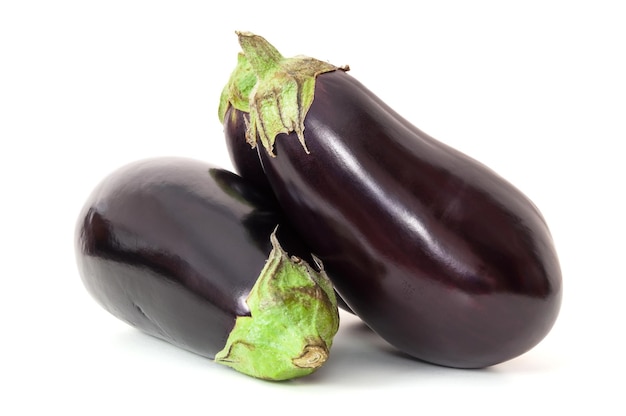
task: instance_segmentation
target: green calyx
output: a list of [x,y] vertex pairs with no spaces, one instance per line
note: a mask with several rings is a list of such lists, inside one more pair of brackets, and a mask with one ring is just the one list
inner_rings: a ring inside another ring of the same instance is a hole
[[231,367],[240,372],[257,378],[269,380],[286,380],[304,376],[310,374],[322,366],[328,358],[333,339],[339,327],[339,316],[336,299],[333,288],[320,263],[320,273],[313,269],[308,263],[296,257],[291,257],[284,251],[273,232],[270,238],[273,248],[267,261],[255,285],[246,299],[251,315],[238,317],[223,350],[216,355],[215,361]]
[[244,112],[249,113],[249,97],[250,93],[257,82],[256,76],[243,52],[238,54],[238,61],[234,71],[233,71],[227,84],[224,88],[221,95],[218,111],[218,116],[223,124],[228,107],[232,106],[237,109]]
[[308,153],[304,137],[304,119],[314,99],[315,80],[318,75],[340,69],[347,70],[313,58],[302,56],[285,58],[268,42],[263,38],[248,32],[237,32],[243,52],[239,57],[237,66],[222,93],[219,109],[220,119],[223,123],[229,105],[249,115],[248,129],[246,135],[247,142],[254,148],[258,139],[269,154],[274,157],[273,147],[277,134],[295,132],[304,149]]

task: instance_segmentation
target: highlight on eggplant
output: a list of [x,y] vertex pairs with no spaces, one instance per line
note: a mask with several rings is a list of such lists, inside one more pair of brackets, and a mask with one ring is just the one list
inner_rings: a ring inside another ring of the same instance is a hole
[[[483,164],[429,136],[392,109],[344,69],[303,56],[285,58],[262,37],[246,32],[237,32],[242,52],[221,97],[219,113],[231,153],[240,153],[257,154],[259,163],[283,211],[312,251],[321,258],[337,291],[350,307],[369,327],[409,356],[440,365],[463,368],[481,368],[509,360],[529,351],[547,335],[557,319],[562,299],[562,277],[556,249],[546,221],[536,206],[516,187]],[[246,131],[231,121],[245,119]]]
[[286,380],[311,374],[326,362],[340,322],[333,288],[320,263],[311,264],[285,250],[293,240],[273,200],[257,191],[239,176],[200,161],[185,158],[165,157],[136,161],[120,168],[105,178],[92,192],[79,215],[75,237],[76,256],[79,273],[87,290],[99,304],[116,317],[146,333],[257,378],[272,380]]

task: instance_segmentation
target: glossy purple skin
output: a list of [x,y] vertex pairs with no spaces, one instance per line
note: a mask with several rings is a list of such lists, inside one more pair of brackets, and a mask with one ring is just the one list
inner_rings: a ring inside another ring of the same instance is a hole
[[[247,125],[244,119],[246,114],[229,107],[225,115],[225,137],[230,158],[237,173],[268,199],[276,200],[272,189],[263,170],[256,148],[252,148],[245,138]],[[338,306],[347,312],[354,313],[337,292],[336,294]],[[303,244],[299,251],[308,255],[304,257],[309,264],[313,264],[313,261]],[[294,228],[290,226],[290,236],[292,240],[303,240],[295,235],[292,230]]]
[[252,148],[245,138],[247,126],[245,120],[246,114],[235,110],[230,106],[225,113],[225,126],[229,126],[224,131],[230,158],[234,168],[237,173],[251,183],[260,191],[272,196],[273,198],[273,192],[261,165],[256,149]]
[[[155,158],[132,163],[117,170],[105,178],[94,190],[87,200],[79,216],[75,237],[76,257],[80,276],[87,290],[100,305],[120,319],[149,334],[211,359],[223,348],[237,316],[250,315],[245,301],[265,264],[271,250],[270,235],[282,220],[272,199],[267,199],[239,176],[200,161],[181,158]],[[292,246],[284,239],[287,230],[283,227],[277,235],[285,249]]]
[[543,217],[533,203],[517,189],[493,171],[471,158],[433,139],[401,117],[350,75],[341,70],[318,76],[313,104],[305,120],[305,138],[310,154],[306,154],[294,134],[277,136],[275,147],[276,158],[259,149],[262,165],[280,204],[311,250],[322,259],[337,291],[359,317],[393,346],[418,359],[441,365],[462,368],[480,368],[506,361],[526,352],[542,340],[553,326],[560,308],[562,292],[561,271],[551,236]]

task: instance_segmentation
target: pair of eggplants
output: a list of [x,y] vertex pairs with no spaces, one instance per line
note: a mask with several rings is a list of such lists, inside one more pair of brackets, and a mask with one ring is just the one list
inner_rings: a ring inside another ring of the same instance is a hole
[[242,53],[221,98],[219,111],[230,155],[238,175],[195,160],[168,158],[141,161],[122,168],[104,180],[86,202],[77,224],[76,245],[80,274],[89,292],[111,313],[146,332],[255,377],[280,381],[309,374],[325,364],[339,323],[337,305],[359,316],[372,330],[408,356],[439,365],[461,368],[484,368],[513,358],[531,349],[547,335],[558,316],[562,294],[562,280],[557,254],[546,222],[534,204],[514,186],[482,164],[425,134],[399,115],[343,69],[309,57],[285,58],[263,38],[250,33],[238,33]]

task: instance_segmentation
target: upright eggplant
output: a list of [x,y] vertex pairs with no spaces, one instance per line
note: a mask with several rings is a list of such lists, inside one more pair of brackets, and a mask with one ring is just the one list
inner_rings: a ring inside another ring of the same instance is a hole
[[[562,279],[558,258],[549,229],[539,210],[522,192],[483,164],[427,135],[393,110],[343,69],[308,57],[285,58],[263,38],[249,33],[238,33],[243,52],[221,99],[220,112],[227,137],[236,137],[257,149],[263,170],[281,206],[306,243],[323,262],[338,293],[366,324],[396,348],[423,361],[459,368],[481,368],[509,360],[531,349],[547,335],[558,316],[562,294]],[[245,116],[248,128],[243,135],[232,121]]]
[[238,176],[196,160],[181,158],[154,158],[135,162],[118,169],[102,181],[87,200],[80,214],[76,230],[76,256],[80,275],[88,292],[110,313],[145,332],[246,374],[263,379],[282,380],[310,374],[325,363],[338,325],[338,313],[333,289],[319,263],[315,269],[300,257],[288,256],[279,241],[300,249],[297,240],[291,240],[274,204]]

